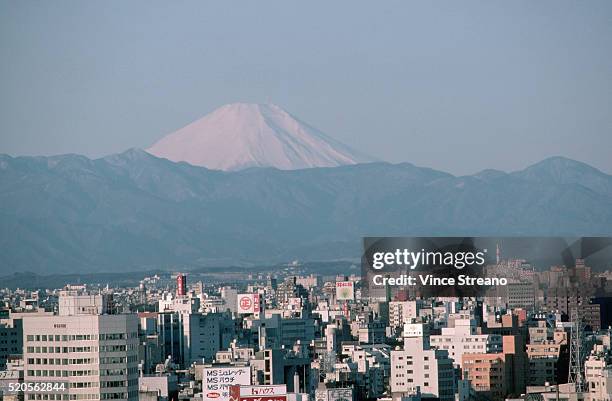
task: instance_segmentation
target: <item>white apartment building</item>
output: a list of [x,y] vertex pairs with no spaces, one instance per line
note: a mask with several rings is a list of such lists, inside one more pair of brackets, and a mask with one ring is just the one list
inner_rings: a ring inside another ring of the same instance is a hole
[[58,314],[64,316],[84,314],[103,314],[110,313],[110,304],[111,296],[104,294],[88,294],[72,290],[62,291],[61,290],[58,302],[59,309]]
[[442,401],[454,401],[455,397],[454,372],[452,360],[447,356],[449,352],[430,348],[426,339],[426,327],[422,324],[412,324],[408,330],[409,334],[404,333],[404,350],[397,350],[391,351],[390,362],[391,366],[390,387],[394,399],[405,396],[413,395],[420,391],[423,398],[434,397],[438,398]]
[[392,327],[402,327],[406,323],[410,323],[412,320],[417,318],[419,310],[417,301],[393,301],[389,303],[389,325]]
[[462,357],[464,353],[493,353],[502,352],[502,336],[495,334],[481,334],[473,319],[456,319],[454,322],[454,327],[443,327],[440,335],[432,335],[430,338],[431,346],[438,349],[448,351],[450,358],[454,360],[455,364],[462,367]]
[[365,384],[368,396],[373,397],[378,397],[382,396],[385,390],[386,382],[390,372],[390,346],[385,344],[368,344],[346,343],[342,345],[342,355],[349,355],[349,360],[353,362],[356,366],[356,371],[363,374],[365,378]]
[[602,355],[590,355],[584,364],[586,385],[588,386],[589,401],[612,401],[612,367],[607,359]]
[[158,309],[160,313],[165,312],[174,312],[178,313],[182,315],[187,315],[198,312],[200,308],[200,299],[196,297],[176,297],[172,294],[166,294],[164,298],[158,301]]
[[[137,315],[64,314],[51,316],[27,316],[23,318],[24,360],[24,383],[61,383],[65,389],[55,392],[29,391],[25,393],[25,400],[138,400],[138,319]],[[66,303],[72,305],[81,304],[88,312],[93,312],[96,308],[92,306],[88,307],[77,299]]]

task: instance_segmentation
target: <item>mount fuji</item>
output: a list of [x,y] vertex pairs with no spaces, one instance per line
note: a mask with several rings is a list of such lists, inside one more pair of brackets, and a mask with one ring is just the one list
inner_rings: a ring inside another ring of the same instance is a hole
[[234,103],[223,106],[200,119],[164,137],[146,150],[150,154],[176,162],[183,162],[216,170],[236,171],[252,167],[273,167],[283,170],[291,170],[318,167],[332,167],[375,161],[371,158],[333,139],[315,128],[301,121],[277,105],[269,104]]

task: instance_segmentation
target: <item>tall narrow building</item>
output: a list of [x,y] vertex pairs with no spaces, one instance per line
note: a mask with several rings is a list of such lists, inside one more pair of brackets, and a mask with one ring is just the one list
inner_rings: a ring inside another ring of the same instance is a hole
[[186,275],[182,273],[178,273],[176,277],[177,283],[177,296],[185,296],[187,291]]
[[390,363],[391,367],[389,383],[391,392],[394,399],[413,396],[419,393],[425,398],[434,398],[444,401],[455,401],[455,380],[453,362],[449,357],[448,351],[431,348],[429,341],[429,327],[422,323],[404,324],[404,349],[390,351]]

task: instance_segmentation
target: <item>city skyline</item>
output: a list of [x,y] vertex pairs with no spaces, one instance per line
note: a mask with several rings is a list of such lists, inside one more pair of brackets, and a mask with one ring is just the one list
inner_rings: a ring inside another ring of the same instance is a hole
[[0,288],[0,397],[12,401],[47,399],[51,400],[202,401],[256,401],[256,396],[275,401],[384,401],[401,400],[526,401],[538,395],[552,401],[558,396],[568,400],[609,401],[612,390],[612,338],[609,295],[612,271],[596,272],[581,258],[571,268],[552,265],[546,270],[534,271],[528,260],[499,255],[487,268],[507,276],[508,283],[491,287],[492,293],[482,297],[424,296],[407,287],[397,291],[365,294],[363,277],[325,269],[317,273],[296,262],[274,271],[223,273],[216,282],[196,273],[172,272],[155,275],[141,274],[138,282],[113,286],[84,283],[30,290]]

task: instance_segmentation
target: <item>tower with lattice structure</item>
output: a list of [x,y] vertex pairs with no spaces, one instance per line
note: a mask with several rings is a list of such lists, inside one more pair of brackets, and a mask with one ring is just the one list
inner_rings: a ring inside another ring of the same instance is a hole
[[584,392],[585,388],[584,372],[583,370],[586,353],[584,338],[584,325],[580,317],[577,309],[572,309],[570,316],[571,322],[570,349],[570,357],[568,381],[574,384],[576,392],[580,393]]

